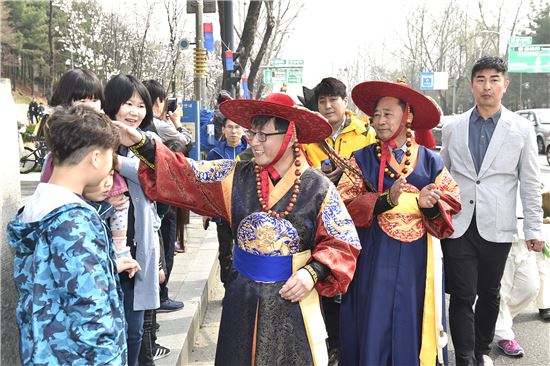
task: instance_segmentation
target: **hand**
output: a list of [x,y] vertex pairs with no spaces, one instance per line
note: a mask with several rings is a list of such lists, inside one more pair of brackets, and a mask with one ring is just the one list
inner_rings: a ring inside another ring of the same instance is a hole
[[203,225],[204,230],[207,230],[209,226],[209,223],[211,219],[211,217],[205,216],[202,217]]
[[160,269],[159,272],[159,284],[161,284],[165,282],[166,278],[166,277],[165,273],[163,269]]
[[173,123],[176,128],[181,127],[181,123],[180,120],[183,113],[182,114],[182,110],[180,106],[178,106],[178,108],[174,111],[172,112],[168,111],[167,114],[168,119]]
[[336,185],[340,179],[341,175],[342,175],[343,171],[341,168],[337,167],[331,172],[329,173],[324,173],[327,178],[328,178]]
[[117,171],[120,171],[122,163],[121,162],[120,155],[119,155],[115,153],[116,157],[114,160],[113,158],[114,162],[113,169]]
[[441,190],[437,189],[434,183],[431,183],[426,186],[420,191],[418,201],[418,205],[422,208],[431,208],[435,206],[439,200],[441,196]]
[[535,239],[529,239],[531,240],[526,240],[526,245],[528,250],[530,251],[541,252],[544,245],[544,241],[543,240]]
[[127,208],[128,207],[129,197],[128,197],[123,194],[119,194],[119,195],[114,196],[107,199],[107,200],[117,211],[121,211]]
[[391,201],[397,206],[399,202],[399,198],[403,190],[403,187],[406,183],[406,178],[402,176],[400,176],[393,184],[390,188],[389,194],[390,194]]
[[117,272],[120,273],[124,271],[128,272],[130,278],[132,278],[135,274],[136,273],[141,270],[141,268],[136,260],[132,258],[126,257],[122,257],[115,260],[117,268]]
[[279,292],[279,293],[283,299],[288,300],[292,302],[297,302],[303,299],[313,289],[314,283],[313,279],[310,273],[305,269],[301,269],[296,272],[288,279]]
[[117,121],[111,121],[116,127],[119,133],[119,138],[121,144],[128,147],[136,144],[140,142],[142,138],[141,133],[134,128],[128,126],[121,122]]

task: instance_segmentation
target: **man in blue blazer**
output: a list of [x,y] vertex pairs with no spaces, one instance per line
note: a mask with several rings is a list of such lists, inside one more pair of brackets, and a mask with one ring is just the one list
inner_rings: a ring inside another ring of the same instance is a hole
[[506,63],[500,57],[483,57],[474,64],[471,75],[471,89],[477,105],[444,126],[442,133],[442,148],[441,155],[448,169],[460,188],[462,211],[453,217],[455,232],[450,238],[442,242],[446,281],[446,291],[450,294],[449,319],[457,366],[468,365],[494,365],[488,355],[499,310],[499,297],[500,283],[511,244],[516,234],[516,193],[518,188],[523,207],[525,240],[529,250],[542,251],[542,233],[541,183],[537,157],[536,140],[532,126],[529,122],[502,106],[501,100],[508,86]]

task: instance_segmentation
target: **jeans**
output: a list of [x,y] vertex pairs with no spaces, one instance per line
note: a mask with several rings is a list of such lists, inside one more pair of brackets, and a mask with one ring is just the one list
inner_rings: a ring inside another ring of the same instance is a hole
[[121,284],[122,290],[124,294],[124,306],[127,325],[127,335],[128,357],[128,366],[137,366],[139,353],[140,351],[143,333],[144,319],[144,311],[133,311],[134,291],[134,279],[122,279]]
[[154,353],[156,338],[156,331],[155,327],[156,319],[156,310],[145,310],[144,315],[143,337],[140,350],[139,357],[139,366],[154,366]]

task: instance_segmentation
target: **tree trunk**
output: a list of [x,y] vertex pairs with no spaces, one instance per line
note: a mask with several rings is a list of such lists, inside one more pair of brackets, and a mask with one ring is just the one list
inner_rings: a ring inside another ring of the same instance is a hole
[[248,78],[248,87],[252,94],[254,88],[255,82],[263,59],[268,47],[268,43],[270,42],[273,30],[275,25],[275,21],[272,10],[273,5],[271,1],[265,1],[267,12],[268,18],[266,24],[266,28],[262,42],[259,50],[254,60],[252,61]]
[[[54,58],[54,54],[53,37],[52,33],[53,21],[53,0],[50,0],[49,3],[48,26],[48,33],[49,55],[49,63],[50,67],[48,68],[49,74],[49,95],[53,94],[53,87],[55,80],[54,76],[56,72]],[[34,87],[33,92],[34,94]],[[34,81],[33,84],[34,86]]]
[[251,1],[248,10],[243,29],[241,38],[238,46],[236,52],[240,53],[239,61],[244,71],[245,69],[249,58],[250,58],[252,49],[254,44],[258,23],[259,14],[261,9],[262,1]]

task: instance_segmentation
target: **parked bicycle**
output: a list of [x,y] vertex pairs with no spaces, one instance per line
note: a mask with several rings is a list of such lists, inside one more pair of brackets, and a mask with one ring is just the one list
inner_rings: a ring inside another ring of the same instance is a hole
[[25,174],[35,171],[37,168],[41,168],[45,160],[48,150],[47,146],[44,140],[34,140],[35,149],[25,146],[20,158],[20,173]]

